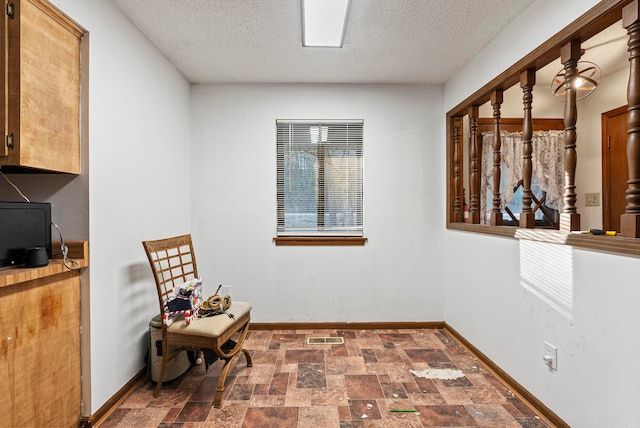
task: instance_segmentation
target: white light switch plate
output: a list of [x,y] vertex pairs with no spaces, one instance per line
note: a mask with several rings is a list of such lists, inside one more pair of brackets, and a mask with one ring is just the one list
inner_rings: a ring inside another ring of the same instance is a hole
[[553,345],[547,342],[544,342],[544,352],[543,359],[546,365],[550,367],[552,370],[557,371],[557,348]]

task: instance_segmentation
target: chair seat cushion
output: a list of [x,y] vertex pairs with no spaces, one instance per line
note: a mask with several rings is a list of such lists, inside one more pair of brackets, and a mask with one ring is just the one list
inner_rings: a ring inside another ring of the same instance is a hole
[[234,319],[224,314],[194,319],[189,325],[184,319],[175,320],[170,326],[166,327],[167,332],[189,335],[205,336],[212,337],[217,337],[221,335],[249,313],[252,307],[249,302],[233,301],[227,312],[234,315]]

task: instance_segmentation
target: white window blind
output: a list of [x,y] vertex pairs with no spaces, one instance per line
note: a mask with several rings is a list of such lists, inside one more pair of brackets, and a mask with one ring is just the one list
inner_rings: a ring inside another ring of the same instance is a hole
[[278,236],[310,236],[317,235],[340,236],[363,236],[363,120],[326,121],[320,120],[277,120],[277,232]]

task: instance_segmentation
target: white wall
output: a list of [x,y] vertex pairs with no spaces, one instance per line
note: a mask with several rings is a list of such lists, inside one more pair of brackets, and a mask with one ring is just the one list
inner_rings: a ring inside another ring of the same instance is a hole
[[[640,348],[640,340],[633,330],[640,321],[640,315],[635,307],[640,295],[636,280],[640,259],[562,247],[572,254],[561,264],[545,268],[566,271],[572,279],[573,303],[572,320],[568,318],[521,285],[521,243],[516,240],[449,231],[447,238],[447,272],[446,321],[522,385],[573,427],[637,427],[640,423],[640,416],[635,406],[640,398],[636,377],[628,370],[635,365]],[[545,340],[558,347],[558,371],[548,371],[542,360]],[[545,253],[557,251],[557,244],[542,244],[538,247]],[[463,269],[456,261],[462,259]]]
[[[191,204],[189,166],[190,159],[189,84],[177,71],[132,25],[109,0],[54,0],[55,4],[90,32],[89,139],[89,160],[91,171],[89,183],[90,299],[90,326],[84,325],[85,330],[90,329],[90,358],[90,368],[84,367],[84,377],[89,379],[91,391],[82,391],[85,404],[84,414],[93,414],[143,367],[147,343],[148,322],[159,310],[153,282],[141,241],[190,231]],[[64,215],[75,216],[75,208],[64,206]],[[40,185],[57,189],[57,184],[44,179]]]
[[[250,300],[253,305],[252,320],[256,322],[351,321],[426,321],[443,319],[442,244],[444,217],[444,152],[443,148],[444,130],[440,88],[411,86],[339,85],[293,85],[195,85],[192,90],[193,132],[192,162],[193,226],[201,274],[210,293],[219,283],[232,284],[232,298]],[[364,232],[369,242],[363,247],[276,247],[272,240],[276,232],[276,175],[275,120],[299,118],[325,119],[342,118],[364,119]]]
[[[573,292],[573,308],[569,319],[521,285],[521,252],[528,247],[518,240],[452,231],[445,233],[446,321],[515,379],[573,427],[599,427],[604,426],[631,427],[640,425],[640,416],[635,409],[640,397],[636,376],[628,372],[640,353],[640,341],[631,330],[640,320],[635,304],[640,297],[640,290],[635,286],[640,259],[563,247],[566,259],[557,266],[548,267],[570,278],[569,284]],[[487,48],[445,85],[445,110],[449,109],[594,5],[597,1],[576,1],[560,3],[550,0],[538,0],[506,30],[497,36]],[[542,360],[544,340],[558,347],[558,372],[549,372]],[[534,247],[543,254],[559,251],[557,245],[541,244]],[[599,139],[601,132],[584,124],[586,133],[580,137]],[[529,37],[523,37],[525,28],[537,30]],[[589,162],[589,155],[582,154],[584,162]],[[610,93],[602,91],[600,97]]]

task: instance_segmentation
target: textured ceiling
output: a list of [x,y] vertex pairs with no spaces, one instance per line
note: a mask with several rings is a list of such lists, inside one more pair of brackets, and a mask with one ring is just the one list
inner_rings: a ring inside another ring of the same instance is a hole
[[534,0],[352,0],[351,9],[343,48],[301,48],[300,0],[112,0],[144,35],[193,83],[212,82],[359,83],[401,83],[442,84],[479,51]]

